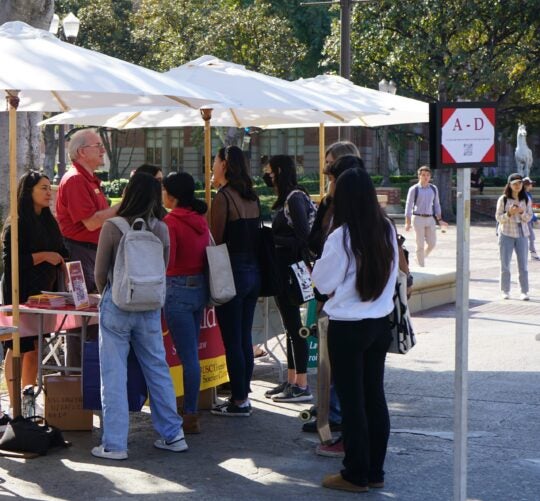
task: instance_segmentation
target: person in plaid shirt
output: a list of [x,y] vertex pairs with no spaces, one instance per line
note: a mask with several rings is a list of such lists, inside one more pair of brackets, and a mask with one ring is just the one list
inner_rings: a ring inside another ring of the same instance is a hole
[[518,264],[519,282],[521,291],[520,300],[529,300],[528,268],[528,252],[529,222],[532,218],[532,205],[524,189],[523,178],[520,174],[514,173],[509,176],[503,195],[498,199],[496,211],[496,219],[499,224],[499,243],[501,267],[500,278],[500,283],[503,299],[510,299],[510,263],[513,251],[515,250]]

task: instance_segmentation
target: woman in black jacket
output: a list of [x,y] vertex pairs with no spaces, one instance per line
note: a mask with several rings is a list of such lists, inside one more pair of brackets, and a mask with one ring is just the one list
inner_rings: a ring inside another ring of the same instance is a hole
[[[50,180],[39,172],[31,170],[23,175],[18,183],[17,198],[19,221],[18,225],[19,241],[19,303],[25,303],[30,295],[39,294],[42,290],[53,291],[63,284],[57,283],[60,269],[64,264],[64,258],[68,255],[57,223],[49,208],[52,196]],[[21,338],[22,369],[21,378],[22,387],[35,384],[37,373],[37,353],[36,344],[37,336]],[[3,304],[12,304],[11,259],[11,221],[7,218],[2,233],[4,275],[2,279]],[[12,342],[4,342],[4,348],[7,348],[5,360],[5,372],[11,401],[13,388],[12,359]]]
[[[286,284],[289,265],[309,257],[308,238],[315,215],[315,209],[306,191],[298,185],[295,166],[291,157],[284,155],[275,155],[269,161],[271,179],[277,195],[277,199],[272,208],[276,211],[272,225],[277,257],[283,281]],[[266,397],[278,402],[310,402],[313,398],[307,383],[308,344],[306,339],[300,337],[299,332],[302,325],[299,305],[293,303],[285,288],[275,299],[287,333],[287,351],[288,379],[265,393]]]

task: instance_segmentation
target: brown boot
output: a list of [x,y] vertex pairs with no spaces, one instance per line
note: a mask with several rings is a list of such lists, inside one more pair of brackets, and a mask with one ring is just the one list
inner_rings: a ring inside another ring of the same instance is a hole
[[183,414],[183,429],[185,434],[199,434],[201,431],[199,418],[198,414]]

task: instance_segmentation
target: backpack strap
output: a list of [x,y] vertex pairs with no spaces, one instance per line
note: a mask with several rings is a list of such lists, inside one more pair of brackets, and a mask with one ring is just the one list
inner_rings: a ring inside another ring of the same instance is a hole
[[107,220],[111,222],[112,223],[120,230],[122,234],[125,234],[131,227],[131,226],[126,220],[126,219],[120,216],[116,216]]

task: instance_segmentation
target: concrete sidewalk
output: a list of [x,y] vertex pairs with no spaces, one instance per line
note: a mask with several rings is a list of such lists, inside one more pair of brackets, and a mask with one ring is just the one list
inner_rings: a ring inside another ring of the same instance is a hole
[[[338,472],[341,460],[318,457],[313,453],[318,437],[301,432],[298,411],[308,405],[275,403],[263,397],[264,391],[276,383],[278,371],[267,358],[257,361],[252,389],[253,415],[250,419],[217,417],[205,412],[202,417],[203,434],[188,437],[189,452],[177,455],[152,448],[155,437],[148,413],[132,414],[128,461],[110,462],[93,458],[89,449],[100,442],[100,429],[89,433],[65,433],[75,446],[33,460],[0,459],[0,495],[28,499],[97,500],[244,499],[345,499],[359,496],[323,489],[320,484],[324,474]],[[471,227],[471,272],[470,293],[468,499],[487,501],[540,500],[540,302],[540,262],[530,262],[531,301],[501,300],[498,288],[498,255],[494,224]],[[424,312],[413,318],[418,340],[417,346],[406,356],[389,355],[387,363],[387,395],[391,414],[392,430],[386,464],[386,489],[361,495],[366,499],[449,500],[453,497],[453,463],[454,305],[447,305]],[[451,267],[455,265],[455,227],[440,235],[437,248],[427,261],[427,267]],[[518,297],[516,266],[512,275],[513,297]],[[413,233],[406,243],[414,255]],[[310,383],[315,387],[316,381],[312,374]]]

